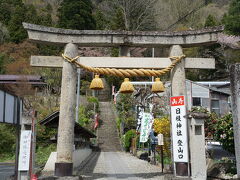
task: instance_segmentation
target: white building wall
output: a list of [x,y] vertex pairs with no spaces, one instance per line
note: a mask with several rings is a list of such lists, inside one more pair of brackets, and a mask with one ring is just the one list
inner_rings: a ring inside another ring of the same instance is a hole
[[206,109],[210,110],[210,104],[205,100],[209,101],[210,97],[210,92],[208,88],[194,83],[188,80],[186,80],[186,88],[187,100],[186,98],[187,102],[186,101],[187,105],[187,110],[189,110],[189,112],[192,108],[192,97],[198,97],[202,99],[203,107],[208,108]]
[[[92,149],[88,148],[83,148],[85,149],[78,149],[73,152],[73,169],[77,168],[92,152]],[[49,174],[49,172],[54,172],[55,168],[55,163],[57,159],[57,152],[52,152],[49,157],[47,163],[46,163],[44,168],[43,170],[43,174]]]
[[198,97],[205,98],[209,98],[209,89],[193,83],[191,83],[192,87],[192,97]]

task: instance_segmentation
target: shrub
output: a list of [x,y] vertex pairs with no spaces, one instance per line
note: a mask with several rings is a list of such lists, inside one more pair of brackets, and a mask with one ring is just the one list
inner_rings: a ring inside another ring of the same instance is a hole
[[215,129],[216,129],[214,137],[214,139],[222,143],[223,148],[227,150],[232,153],[234,153],[234,142],[233,125],[233,121],[232,114],[228,114],[224,116],[223,117],[218,119],[216,123]]
[[49,145],[50,144],[43,146],[39,146],[36,150],[36,164],[42,166],[40,165],[44,165],[47,161],[51,153],[51,152],[55,152],[56,150],[56,144],[51,144]]
[[136,137],[136,130],[132,129],[128,131],[127,131],[124,136],[124,147],[126,151],[129,151],[130,150],[132,138]]
[[133,101],[134,103],[133,97],[127,94],[120,94],[119,97],[120,98],[117,102],[116,108],[118,112],[119,116],[119,117],[124,125],[124,129],[127,130],[129,130],[135,127],[136,123],[136,120],[134,111],[133,107],[134,107]]
[[122,122],[121,118],[118,117],[117,120],[117,127],[119,132],[120,132],[121,122]]
[[85,107],[86,106],[80,105],[79,110],[78,114],[79,112],[79,117],[78,121],[80,125],[84,127],[88,124],[89,124],[90,120],[91,119],[87,116],[89,115]]
[[215,127],[218,120],[218,118],[216,114],[217,113],[211,113],[209,114],[209,118],[207,118],[204,122],[205,137],[212,139],[215,133],[216,129],[216,127]]
[[154,131],[158,134],[163,134],[164,138],[164,144],[163,148],[165,153],[166,153],[166,155],[170,156],[170,143],[171,145],[170,140],[170,121],[168,116],[165,116],[161,118],[154,119],[154,125],[153,123],[154,128]]
[[16,137],[16,130],[15,126],[14,126],[10,124],[1,124],[0,122],[0,136],[1,140],[0,143],[0,160],[2,161],[9,160],[13,160],[14,158],[15,151],[16,145],[15,147]]
[[99,112],[99,102],[98,98],[97,98],[93,96],[88,96],[87,98],[88,104],[89,102],[88,106],[88,110],[93,109],[94,109],[93,106],[94,108],[94,103],[95,105],[95,111],[98,112]]
[[234,153],[234,142],[233,125],[233,121],[232,114],[226,114],[226,115],[222,117],[218,117],[217,114],[213,113],[209,113],[206,109],[202,108],[194,108],[190,111],[193,112],[200,112],[204,113],[209,114],[209,117],[205,120],[204,124],[205,132],[205,137],[212,138],[217,141],[221,143],[223,148],[228,151],[232,153]]

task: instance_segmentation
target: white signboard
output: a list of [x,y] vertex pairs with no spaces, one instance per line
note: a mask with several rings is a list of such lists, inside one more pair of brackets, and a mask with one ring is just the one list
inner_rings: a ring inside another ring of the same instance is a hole
[[164,139],[163,134],[158,134],[157,139],[158,137],[158,145],[164,145]]
[[185,101],[184,96],[175,96],[177,97],[172,97],[170,98],[171,112],[172,133],[173,145],[173,152],[174,162],[188,162],[188,149],[187,130],[187,121],[185,117],[186,113]]
[[19,161],[19,166],[18,164],[19,169],[17,170],[22,171],[28,171],[29,169],[30,156],[31,140],[31,131],[29,130],[24,130],[22,131],[21,132],[20,144]]
[[153,121],[154,121],[153,116],[149,113],[143,113],[143,117],[141,123],[140,141],[141,142],[147,142],[150,131],[152,127]]

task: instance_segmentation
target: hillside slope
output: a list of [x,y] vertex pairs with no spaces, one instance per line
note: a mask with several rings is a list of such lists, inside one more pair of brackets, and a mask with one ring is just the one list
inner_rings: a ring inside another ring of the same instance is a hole
[[[157,29],[161,30],[165,30],[171,25],[178,21],[179,19],[187,14],[193,10],[201,6],[196,12],[191,14],[191,15],[186,17],[183,21],[177,23],[174,29],[181,29],[183,25],[185,27],[197,28],[202,27],[208,15],[212,15],[220,22],[223,16],[227,12],[230,2],[229,0],[213,0],[206,5],[204,4],[210,0],[170,0],[172,1],[164,0],[157,0],[155,8],[157,15],[155,18],[157,25]],[[43,13],[50,4],[53,22],[56,23],[57,21],[57,10],[63,0],[23,0],[24,3],[29,5],[30,4],[35,6],[39,13]],[[93,1],[96,10],[100,3],[102,7],[104,1]]]
[[[159,29],[164,30],[168,29],[168,27],[175,23],[177,24],[171,30],[178,29],[180,30],[184,28],[182,27],[188,28],[192,28],[194,29],[203,27],[205,21],[208,16],[211,15],[213,16],[220,22],[224,14],[227,13],[230,1],[228,0],[213,0],[212,3],[206,4],[208,5],[205,4],[206,0],[173,0],[169,1],[163,0],[158,0],[156,6],[157,15],[156,19],[157,25]],[[181,18],[185,16],[186,16],[187,17],[178,22]],[[195,11],[188,16],[187,16],[186,15],[190,13],[191,11]]]

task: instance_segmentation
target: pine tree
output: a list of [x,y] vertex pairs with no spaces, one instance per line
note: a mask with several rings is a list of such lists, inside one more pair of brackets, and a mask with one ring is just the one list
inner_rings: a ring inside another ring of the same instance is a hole
[[[228,67],[229,63],[224,55],[223,47],[218,44],[214,44],[212,45],[203,47],[199,47],[197,56],[199,56],[209,58],[215,58],[216,62],[216,68],[212,70],[197,70],[198,72],[197,74],[195,70],[189,72],[188,76],[189,75],[190,75],[192,80],[205,80],[220,79],[224,79],[228,77]],[[210,27],[215,26],[220,24],[213,15],[210,15],[206,18],[204,26],[206,27]]]
[[26,5],[20,0],[0,0],[0,22],[2,22],[7,28],[10,36],[9,40],[12,42],[18,43],[23,41],[23,40],[27,38],[27,33],[25,29],[23,27],[22,22],[26,22],[43,25],[48,25],[50,26],[52,22],[51,19],[51,15],[49,14],[44,14],[38,15],[36,9],[33,5]]
[[211,15],[209,15],[206,20],[205,23],[204,27],[210,27],[218,25],[217,21],[215,17]]
[[100,10],[98,9],[95,13],[94,18],[95,16],[96,25],[96,29],[98,30],[102,30],[107,29],[108,24],[109,26],[109,21],[107,19],[104,15],[104,13]]
[[13,15],[12,15],[8,25],[8,28],[10,36],[10,40],[13,42],[18,43],[22,41],[23,39],[27,38],[27,33],[23,27],[22,24],[23,21],[24,23],[25,15],[25,8],[22,6],[17,6],[15,10]]
[[58,26],[62,28],[75,29],[81,30],[85,29],[92,30],[90,29],[95,29],[96,25],[94,18],[92,14],[93,6],[90,0],[63,0],[58,11],[58,15],[59,19]]
[[4,65],[5,56],[2,54],[0,54],[0,74],[4,74],[5,72],[5,63]]
[[223,22],[225,25],[225,31],[230,34],[236,35],[240,35],[240,0],[232,0],[232,1],[229,8],[228,14],[224,17]]

